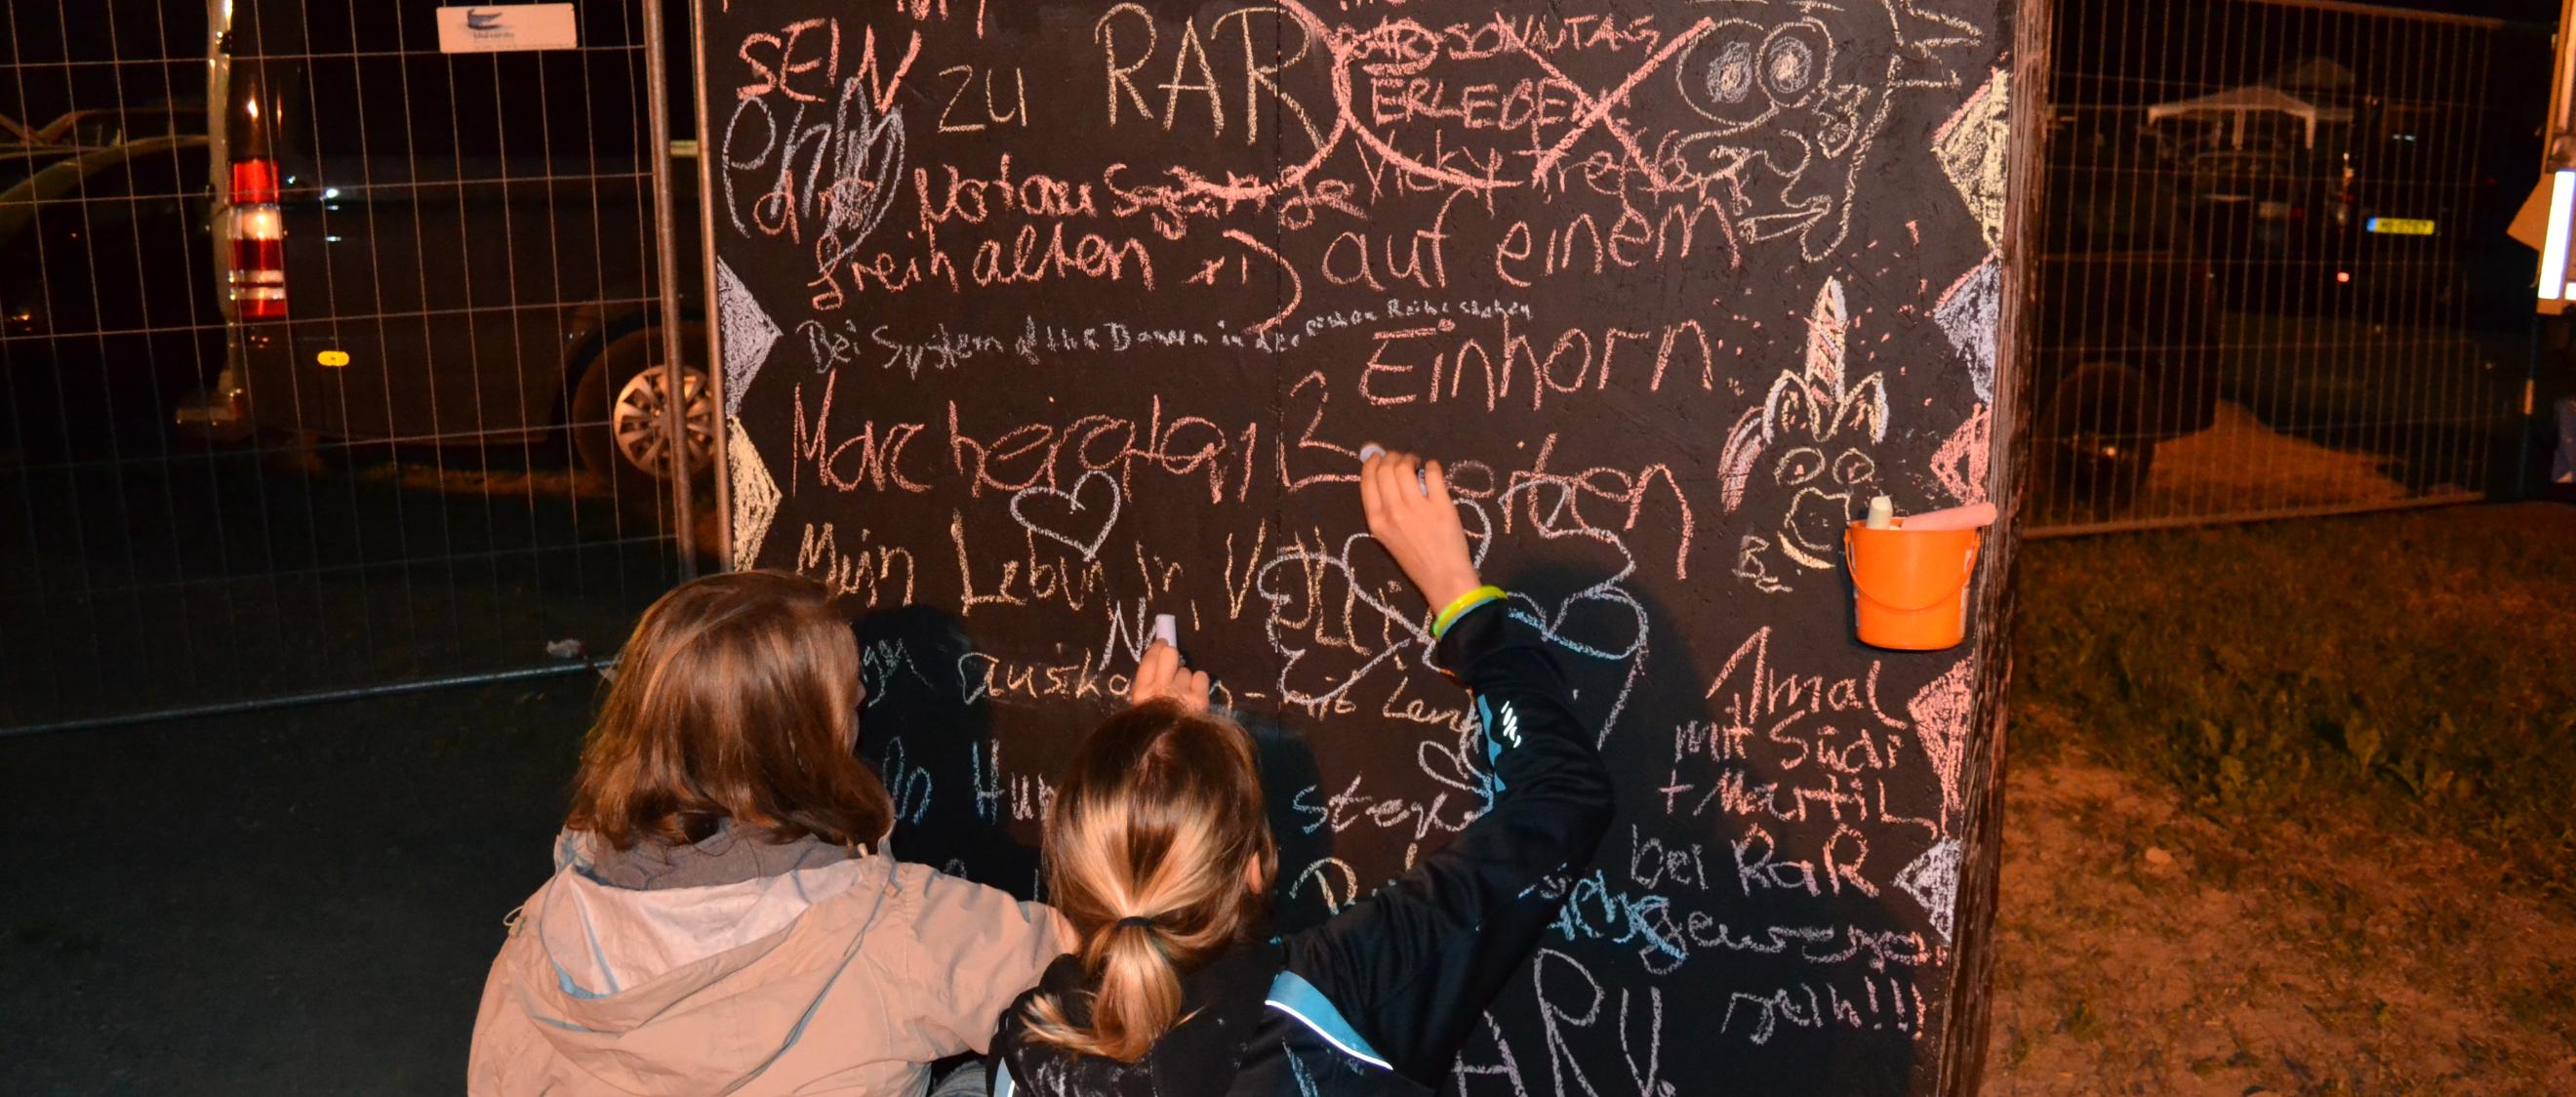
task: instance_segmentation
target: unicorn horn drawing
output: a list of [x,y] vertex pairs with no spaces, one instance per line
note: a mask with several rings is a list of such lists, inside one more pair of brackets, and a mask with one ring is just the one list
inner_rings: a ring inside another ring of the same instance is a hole
[[1848,307],[1840,280],[1827,279],[1810,314],[1801,371],[1784,371],[1773,383],[1763,404],[1746,412],[1730,432],[1719,460],[1725,510],[1736,512],[1754,475],[1767,466],[1774,482],[1792,493],[1774,536],[1747,534],[1737,573],[1767,590],[1789,589],[1759,559],[1772,546],[1800,568],[1819,570],[1831,567],[1831,556],[1856,502],[1876,494],[1876,461],[1865,448],[1884,441],[1890,416],[1884,376],[1875,372],[1855,383],[1848,382]]

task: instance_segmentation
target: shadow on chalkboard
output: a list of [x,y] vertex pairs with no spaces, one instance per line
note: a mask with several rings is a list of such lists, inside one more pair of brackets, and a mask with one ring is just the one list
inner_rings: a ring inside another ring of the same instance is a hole
[[1279,720],[1260,713],[1236,711],[1229,714],[1249,732],[1254,742],[1267,815],[1279,856],[1271,894],[1272,928],[1279,933],[1292,933],[1321,924],[1331,913],[1311,897],[1301,900],[1296,893],[1298,871],[1334,856],[1331,828],[1301,816],[1295,801],[1301,790],[1316,789],[1321,797],[1323,782],[1316,756],[1302,733]]
[[[1043,898],[1038,849],[1011,833],[1015,801],[1002,786],[995,752],[990,699],[969,700],[963,669],[977,652],[959,619],[931,607],[916,605],[855,616],[851,625],[862,656],[862,676],[868,695],[863,704],[858,752],[878,772],[895,801],[898,817],[890,846],[896,858],[922,864],[1030,899]],[[971,1053],[933,1063],[934,1078],[976,1061]]]
[[[875,768],[895,799],[898,817],[892,844],[896,856],[1011,892],[1022,898],[1043,898],[1038,840],[1043,803],[1029,777],[1055,780],[1054,768],[1035,758],[1037,772],[1001,777],[990,701],[971,694],[961,668],[975,665],[977,650],[960,622],[941,610],[917,605],[857,616],[853,621],[869,695],[863,710],[859,754]],[[1272,903],[1278,929],[1289,932],[1320,922],[1327,914],[1316,901],[1294,902],[1289,893],[1294,869],[1332,856],[1331,831],[1301,817],[1295,805],[1301,791],[1322,787],[1315,754],[1300,732],[1260,713],[1234,712],[1254,740],[1269,817],[1283,868]]]
[[[1801,627],[1787,617],[1688,627],[1649,592],[1627,586],[1625,597],[1576,602],[1553,627],[1560,640],[1550,647],[1575,690],[1577,715],[1598,722],[1621,696],[1630,663],[1584,652],[1622,649],[1639,613],[1648,624],[1649,659],[1602,743],[1618,795],[1618,813],[1598,855],[1580,874],[1561,917],[1488,1011],[1509,1050],[1495,1048],[1491,1031],[1472,1038],[1459,1060],[1475,1075],[1518,1074],[1531,1093],[1560,1056],[1583,1062],[1656,1063],[1660,1080],[1724,1077],[1748,1091],[1800,1094],[1897,1094],[1907,1092],[1921,1054],[1913,995],[1919,983],[1927,1006],[1939,982],[1937,969],[1892,960],[1875,969],[1868,958],[1896,936],[1919,932],[1927,945],[1940,942],[1912,900],[1887,884],[1892,867],[1867,860],[1860,871],[1878,894],[1826,878],[1823,853],[1846,818],[1864,842],[1886,827],[1874,787],[1860,805],[1800,799],[1795,789],[1831,788],[1813,751],[1825,721],[1755,718],[1749,739],[1732,750],[1705,737],[1729,721],[1724,696],[1750,680],[1749,658],[1716,683],[1732,647],[1695,651],[1685,636],[1748,638],[1765,624],[1775,625],[1765,671],[1777,685],[1839,653],[1848,635]],[[1598,580],[1582,572],[1542,565],[1511,576],[1512,588],[1546,599],[1567,597]],[[1774,614],[1848,613],[1846,591],[1769,605]],[[1779,812],[1730,810],[1728,802],[1767,787]],[[1888,793],[1901,804],[1922,793],[1901,787]]]
[[960,621],[939,609],[915,605],[858,616],[853,621],[868,693],[862,712],[859,754],[877,770],[895,800],[897,819],[892,844],[895,855],[1031,899],[1042,898],[1033,794],[1014,792],[999,774],[989,699],[970,700],[963,669],[977,652]]

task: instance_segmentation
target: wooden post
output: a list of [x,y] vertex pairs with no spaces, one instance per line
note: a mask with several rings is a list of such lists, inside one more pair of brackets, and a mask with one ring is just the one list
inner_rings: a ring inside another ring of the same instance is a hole
[[1990,1035],[1992,974],[2006,796],[2007,748],[2018,555],[2032,455],[2030,363],[2036,341],[2034,327],[2051,105],[2052,0],[2019,0],[2014,24],[2012,129],[2008,215],[2004,237],[2006,297],[1998,343],[1989,491],[2004,516],[1988,543],[1988,563],[1973,593],[1976,619],[1973,742],[1961,776],[1969,809],[1956,921],[1959,931],[1948,999],[1953,1008],[1940,1060],[1938,1092],[1961,1097],[1979,1093]]

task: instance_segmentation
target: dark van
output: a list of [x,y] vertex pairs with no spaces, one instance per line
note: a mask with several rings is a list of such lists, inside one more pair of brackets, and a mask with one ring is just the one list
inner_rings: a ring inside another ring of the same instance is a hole
[[[644,28],[637,0],[577,3],[574,48],[442,53],[439,0],[210,0],[210,95],[223,109],[211,140],[229,353],[209,414],[305,437],[441,447],[528,445],[566,434],[583,467],[612,478],[624,499],[651,500],[673,466],[663,409],[676,399],[685,409],[688,469],[711,468],[718,401],[704,369],[704,332],[694,320],[662,338]],[[694,227],[694,162],[674,164],[676,224]],[[700,286],[695,231],[678,231],[684,292]],[[684,363],[676,393],[660,366],[666,352]],[[686,114],[673,115],[674,132],[694,130]]]
[[2103,521],[2128,510],[2148,480],[2158,445],[2211,426],[2220,392],[2217,273],[2193,245],[2189,201],[2171,177],[2141,169],[2125,135],[2096,135],[2062,124],[2047,168],[2034,353],[2031,359],[2037,489],[2049,520]]

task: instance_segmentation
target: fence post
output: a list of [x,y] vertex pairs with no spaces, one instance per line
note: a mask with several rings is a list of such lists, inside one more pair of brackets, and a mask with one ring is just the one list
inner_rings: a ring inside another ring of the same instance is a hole
[[[705,57],[703,3],[689,3],[691,43],[690,64],[696,132],[700,259],[701,298],[712,308],[717,299],[713,181],[707,153],[714,127],[702,104],[708,103]],[[737,428],[729,409],[720,404],[717,441],[713,448],[711,477],[720,565],[723,570],[737,570],[745,565],[735,557],[730,441]],[[705,324],[707,372],[716,387],[718,400],[729,390],[718,323]]]
[[[674,221],[665,29],[661,0],[641,0],[646,55],[648,136],[653,195],[658,292],[661,314],[656,349],[664,384],[663,425],[670,454],[673,528],[680,552],[679,569],[683,581],[697,577],[698,564],[688,440],[683,358],[676,344],[684,324],[679,302],[676,237]],[[720,415],[709,458],[720,473],[723,428]],[[708,376],[714,390],[709,397],[721,401],[722,384],[711,357]]]

